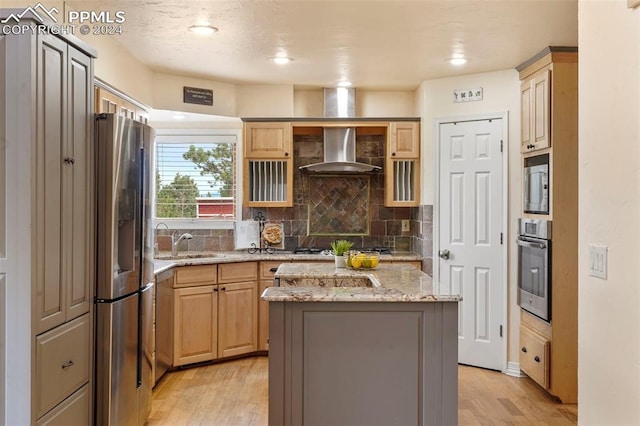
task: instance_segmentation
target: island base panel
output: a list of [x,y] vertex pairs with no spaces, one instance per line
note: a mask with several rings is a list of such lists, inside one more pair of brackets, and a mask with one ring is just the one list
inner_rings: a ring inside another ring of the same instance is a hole
[[457,303],[346,303],[270,302],[269,423],[273,425],[303,425],[307,426],[333,424],[402,425],[426,425],[457,424]]

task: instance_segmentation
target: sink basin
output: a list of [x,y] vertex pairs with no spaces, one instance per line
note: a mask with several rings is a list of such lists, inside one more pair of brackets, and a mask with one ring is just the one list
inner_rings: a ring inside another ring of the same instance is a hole
[[184,252],[174,256],[169,253],[165,254],[161,254],[155,255],[154,259],[161,260],[176,260],[187,259],[206,258],[221,257],[222,255],[218,253],[208,252]]
[[368,277],[363,276],[359,277],[332,277],[286,278],[280,277],[280,287],[362,287],[371,288],[376,286]]

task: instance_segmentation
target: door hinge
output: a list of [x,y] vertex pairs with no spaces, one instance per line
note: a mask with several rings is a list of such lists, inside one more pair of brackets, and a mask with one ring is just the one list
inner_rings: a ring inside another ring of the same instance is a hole
[[500,151],[502,154],[503,150],[503,140],[501,140],[500,143]]
[[503,327],[501,324],[499,328],[500,337],[503,337]]
[[501,231],[500,236],[500,243],[502,246],[503,242],[503,234]]

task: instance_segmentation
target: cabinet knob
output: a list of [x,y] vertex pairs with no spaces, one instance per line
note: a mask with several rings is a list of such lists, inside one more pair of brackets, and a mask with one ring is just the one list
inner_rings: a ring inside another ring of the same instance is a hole
[[535,356],[534,359],[534,361],[539,363],[540,361],[540,360],[539,356]]
[[286,152],[284,154],[285,157],[289,156],[289,154],[290,153]]
[[74,158],[70,158],[70,162],[71,164],[75,164],[75,159]]
[[269,272],[274,273],[276,273],[278,268],[276,267],[272,268],[271,269],[270,267]]
[[70,164],[71,160],[69,157],[65,157],[63,161],[65,162],[63,163]]
[[522,347],[521,350],[524,354],[525,353],[527,352],[527,348],[526,347]]
[[391,156],[395,157],[396,156],[396,152],[392,152],[391,155]]
[[213,291],[216,292],[218,292],[218,288],[216,287],[214,287]]
[[70,360],[62,364],[61,368],[64,370],[68,368],[69,368],[74,365],[74,362],[71,360]]
[[222,291],[226,291],[226,287],[222,287]]

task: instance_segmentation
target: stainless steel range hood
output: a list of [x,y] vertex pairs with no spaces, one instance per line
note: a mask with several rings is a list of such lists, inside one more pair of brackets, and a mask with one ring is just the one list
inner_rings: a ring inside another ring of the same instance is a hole
[[[300,167],[300,170],[322,173],[363,173],[380,171],[381,167],[356,161],[356,139],[355,128],[324,127],[323,131],[324,147],[324,162],[317,163]],[[324,118],[331,118],[340,117],[349,118],[355,117],[355,88],[324,88]]]

